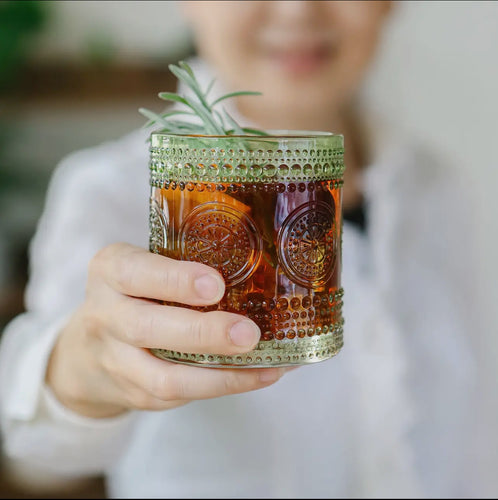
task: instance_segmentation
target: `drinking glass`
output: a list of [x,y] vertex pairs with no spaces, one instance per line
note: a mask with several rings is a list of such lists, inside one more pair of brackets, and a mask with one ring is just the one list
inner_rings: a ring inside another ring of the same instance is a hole
[[341,273],[342,219],[341,203],[344,168],[343,136],[324,132],[272,131],[269,136],[201,136],[152,133],[150,139],[150,251],[175,259],[201,262],[218,270],[226,282],[226,291],[221,301],[215,306],[194,308],[202,311],[219,310],[242,314],[253,320],[261,328],[261,338],[256,348],[247,354],[231,355],[180,352],[164,349],[150,349],[154,355],[167,360],[209,367],[258,367],[300,365],[328,359],[338,353],[343,344],[343,331]]

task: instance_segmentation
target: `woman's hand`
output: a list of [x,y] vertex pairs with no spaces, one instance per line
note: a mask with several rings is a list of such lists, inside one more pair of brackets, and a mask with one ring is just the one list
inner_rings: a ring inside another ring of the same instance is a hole
[[218,271],[199,263],[173,260],[127,244],[113,244],[98,252],[90,263],[85,301],[73,315],[61,333],[50,358],[46,378],[47,382],[59,400],[67,407],[83,415],[93,417],[108,417],[117,415],[129,409],[160,410],[176,407],[193,400],[209,398],[259,389],[277,381],[287,370],[282,368],[252,369],[229,369],[201,368],[164,361],[153,356],[147,348],[161,348],[183,352],[233,354],[243,353],[255,348],[261,334],[255,323],[245,317],[223,311],[201,312],[185,308],[162,305],[154,300],[172,301],[193,306],[204,306],[219,303],[224,293],[224,282]]

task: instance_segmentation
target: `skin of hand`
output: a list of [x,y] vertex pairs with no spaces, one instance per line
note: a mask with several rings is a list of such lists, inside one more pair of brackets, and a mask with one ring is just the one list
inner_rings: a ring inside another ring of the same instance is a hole
[[202,312],[182,307],[163,305],[157,301],[172,301],[191,306],[204,306],[218,303],[224,294],[225,286],[222,277],[216,270],[199,263],[173,260],[125,243],[117,243],[104,248],[90,261],[85,299],[62,330],[50,357],[46,374],[46,382],[60,402],[68,408],[82,415],[95,418],[114,417],[131,409],[150,410],[162,410],[177,407],[191,401],[256,390],[273,384],[290,368],[240,369],[221,369],[190,366],[161,360],[150,353],[148,348],[163,348],[178,351],[200,353],[240,354],[249,351],[257,345],[260,335],[258,326],[246,317],[222,311]]

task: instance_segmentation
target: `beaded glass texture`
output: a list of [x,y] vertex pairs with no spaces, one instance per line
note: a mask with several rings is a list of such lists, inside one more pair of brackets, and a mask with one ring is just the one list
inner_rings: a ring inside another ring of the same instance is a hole
[[189,136],[153,133],[150,139],[150,251],[172,258],[201,262],[218,270],[226,282],[226,293],[218,305],[196,309],[204,311],[222,310],[243,314],[257,323],[261,330],[261,339],[254,351],[233,356],[210,353],[189,353],[153,348],[153,354],[167,360],[204,366],[225,367],[250,367],[300,365],[328,359],[338,353],[343,344],[342,290],[340,281],[342,240],[342,223],[341,202],[344,168],[343,136],[321,132],[290,132],[274,131],[268,136]]

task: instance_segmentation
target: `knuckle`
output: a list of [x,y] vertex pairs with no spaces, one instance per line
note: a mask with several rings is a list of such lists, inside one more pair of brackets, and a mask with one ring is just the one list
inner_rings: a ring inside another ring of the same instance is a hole
[[158,347],[156,346],[149,346],[148,342],[150,338],[150,333],[154,327],[154,319],[153,315],[135,313],[124,322],[123,331],[124,337],[126,342],[136,347]]
[[260,389],[263,387],[267,386],[268,384],[264,382],[260,379],[260,375],[256,372],[257,373],[251,373],[247,375],[249,375],[244,381],[244,391],[252,391]]
[[82,308],[81,313],[82,324],[84,325],[84,332],[88,338],[100,338],[107,329],[107,324],[104,317],[101,313],[98,308],[88,306]]
[[193,318],[188,326],[187,333],[191,346],[195,346],[197,352],[200,350],[211,352],[231,354],[237,352],[229,338],[229,327],[233,322],[233,318],[222,311],[211,311],[209,312],[201,313]]
[[187,391],[185,379],[182,377],[176,377],[169,381],[168,400],[182,400],[186,399]]
[[140,410],[148,410],[153,408],[154,406],[153,402],[153,398],[143,391],[139,390],[136,390],[128,394],[127,398],[126,398],[130,407]]
[[125,251],[127,245],[123,243],[114,243],[99,249],[89,262],[88,270],[89,278],[103,278],[112,286],[120,290],[126,289],[133,278],[134,270],[128,257],[129,253]]
[[107,258],[103,255],[107,252],[107,249],[105,248],[100,250],[93,256],[89,262],[88,267],[88,275],[89,279],[96,278],[102,274],[103,267],[103,262],[105,262]]
[[269,384],[265,382],[263,382],[260,378],[260,377],[259,373],[251,373],[246,382],[247,388],[246,390],[249,391],[256,390],[267,386]]
[[163,373],[157,376],[156,376],[150,381],[146,390],[155,398],[164,401],[168,401],[172,399],[171,390],[170,385],[171,387],[170,375],[167,373]]
[[99,357],[99,363],[101,367],[110,378],[115,381],[121,379],[121,371],[119,370],[119,366],[112,355],[109,351],[109,349],[101,349],[98,355]]
[[188,270],[186,269],[177,262],[172,266],[168,265],[164,272],[160,274],[160,285],[165,293],[170,296],[182,296],[187,295],[190,291],[190,282]]
[[243,384],[241,382],[239,375],[229,371],[223,379],[223,389],[225,393],[230,394],[241,392],[243,388]]
[[103,247],[97,251],[94,257],[94,260],[98,262],[101,261],[105,261],[112,257],[115,253],[116,254],[120,245],[116,243],[112,243]]
[[90,262],[90,268],[93,269],[99,270],[101,267],[103,265],[110,260],[117,254],[121,244],[115,243],[101,248],[95,253]]
[[198,316],[189,323],[188,331],[188,335],[192,346],[202,346],[207,344],[206,340],[208,336],[204,335],[204,331],[206,324],[203,316]]
[[272,382],[266,382],[260,378],[260,373],[251,373],[251,377],[248,383],[249,386],[247,390],[250,391],[254,391],[258,389],[261,389],[268,386],[277,381],[276,379]]
[[168,267],[161,273],[159,275],[160,284],[163,290],[168,291],[177,289],[179,285],[179,277],[177,272],[172,269]]
[[120,253],[114,256],[112,263],[112,275],[110,276],[110,280],[115,289],[124,293],[132,290],[137,276],[137,272],[136,265],[127,256]]

